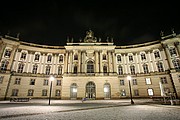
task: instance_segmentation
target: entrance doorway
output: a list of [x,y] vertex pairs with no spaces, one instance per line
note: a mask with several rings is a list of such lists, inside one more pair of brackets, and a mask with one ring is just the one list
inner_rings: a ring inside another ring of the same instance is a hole
[[111,88],[109,83],[105,83],[104,86],[104,99],[110,99],[111,95]]
[[95,99],[96,97],[96,90],[95,83],[91,82],[88,82],[86,85],[86,98],[89,99]]
[[70,90],[70,99],[77,99],[77,85],[78,84],[74,83],[72,85],[71,83]]

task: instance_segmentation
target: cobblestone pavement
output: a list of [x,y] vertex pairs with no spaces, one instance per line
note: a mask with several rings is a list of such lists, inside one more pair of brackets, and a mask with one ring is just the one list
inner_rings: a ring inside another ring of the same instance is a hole
[[37,99],[33,100],[33,99],[28,102],[18,102],[0,101],[0,119],[9,120],[82,120],[86,119],[89,120],[99,120],[103,119],[108,120],[113,120],[120,119],[127,120],[131,119],[136,120],[142,120],[146,119],[149,120],[159,119],[170,120],[176,120],[180,119],[179,113],[180,111],[180,106],[162,105],[158,104],[154,102],[150,99],[136,99],[134,100],[135,104],[131,105],[129,99],[117,100],[91,100],[83,102],[79,100],[51,100],[51,105],[48,105],[48,100],[46,99]]

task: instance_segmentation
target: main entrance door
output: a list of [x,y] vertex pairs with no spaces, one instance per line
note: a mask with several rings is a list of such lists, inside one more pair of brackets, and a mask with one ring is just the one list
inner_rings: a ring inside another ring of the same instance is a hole
[[89,99],[95,99],[96,97],[96,92],[95,94],[96,89],[95,84],[92,82],[88,82],[86,85],[86,98]]

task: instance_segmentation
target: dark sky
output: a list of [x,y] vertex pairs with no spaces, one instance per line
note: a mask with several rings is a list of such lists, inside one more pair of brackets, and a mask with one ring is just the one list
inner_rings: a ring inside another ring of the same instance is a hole
[[118,0],[63,0],[51,0],[43,2],[38,2],[36,1],[12,2],[8,1],[3,3],[0,8],[1,12],[0,21],[0,31],[2,36],[8,33],[12,36],[16,36],[17,33],[20,33],[20,40],[33,43],[49,45],[66,45],[66,37],[73,37],[75,41],[79,41],[80,38],[84,38],[87,30],[91,29],[96,37],[98,38],[100,37],[104,42],[106,39],[106,37],[113,37],[116,45],[123,45],[136,44],[160,39],[159,31],[163,30],[165,34],[170,34],[173,27],[176,33],[180,33],[180,18],[177,16],[180,16],[180,10],[176,2],[165,3],[147,2],[143,3],[127,2],[118,2]]

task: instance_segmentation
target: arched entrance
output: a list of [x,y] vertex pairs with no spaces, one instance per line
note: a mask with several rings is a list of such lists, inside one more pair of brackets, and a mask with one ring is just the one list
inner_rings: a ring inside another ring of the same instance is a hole
[[96,97],[96,90],[95,83],[91,82],[88,82],[86,85],[86,98],[89,99],[95,99]]
[[77,99],[77,85],[78,84],[74,83],[72,85],[71,83],[70,90],[70,99]]
[[111,95],[111,88],[109,83],[105,83],[104,86],[104,99],[110,99]]

